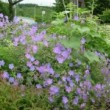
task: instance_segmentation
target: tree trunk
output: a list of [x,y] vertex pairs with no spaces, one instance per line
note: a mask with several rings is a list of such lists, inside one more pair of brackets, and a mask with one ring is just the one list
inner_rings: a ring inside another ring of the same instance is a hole
[[[78,0],[78,6],[81,7],[85,7],[85,1],[83,0]],[[76,5],[77,5],[77,0],[69,0],[72,2]]]
[[12,0],[8,0],[9,4],[9,14],[10,12],[9,20],[12,21],[14,17],[14,5],[15,5],[20,2],[24,0],[18,0],[14,1]]
[[9,4],[9,14],[10,12],[9,20],[12,21],[14,17],[14,12],[13,5],[11,4]]
[[85,7],[85,1],[83,0],[79,0],[79,3],[80,7]]

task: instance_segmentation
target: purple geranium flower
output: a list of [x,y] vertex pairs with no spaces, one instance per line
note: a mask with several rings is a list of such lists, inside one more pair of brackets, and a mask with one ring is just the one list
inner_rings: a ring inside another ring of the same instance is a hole
[[36,88],[39,89],[43,88],[42,87],[40,84],[36,84]]
[[18,24],[20,20],[19,21],[18,17],[15,16],[13,20],[14,23],[17,24]]
[[77,74],[75,77],[76,82],[79,82],[80,78],[79,74],[78,76]]
[[73,89],[74,85],[73,81],[70,81],[69,83],[70,87],[72,87]]
[[28,59],[32,58],[30,57],[32,56],[28,53],[26,53],[25,57]]
[[86,71],[85,69],[85,73],[87,76],[90,72],[91,71],[87,69]]
[[53,82],[53,80],[49,78],[49,79],[46,80],[46,84],[49,85],[51,85]]
[[32,55],[30,58],[31,63],[32,62],[36,60],[35,59]]
[[69,58],[69,52],[66,50],[61,53],[61,54],[65,59]]
[[36,59],[33,63],[35,64],[33,65],[38,65],[39,63],[38,59],[37,61]]
[[65,88],[66,92],[70,93],[72,91],[71,87],[67,86]]
[[96,92],[98,90],[102,91],[100,90],[102,90],[102,85],[100,84],[96,84],[95,87]]
[[55,78],[59,78],[61,76],[59,74],[55,74],[54,76]]
[[14,83],[14,77],[10,77],[9,80],[10,83]]
[[49,44],[48,41],[44,40],[43,43],[47,48]]
[[35,45],[33,45],[32,48],[33,53],[37,53],[38,49],[39,48]]
[[18,46],[18,42],[15,42],[14,40],[13,44],[14,46]]
[[51,86],[49,91],[51,95],[54,95],[59,93],[59,88],[56,86]]
[[82,110],[86,105],[86,103],[82,103],[80,107],[81,107]]
[[78,95],[81,95],[82,93],[81,89],[80,88],[76,88],[78,89],[76,90]]
[[13,70],[12,69],[14,68],[14,64],[9,64],[9,69]]
[[77,21],[79,20],[79,17],[78,16],[74,16],[74,20]]
[[0,27],[3,27],[4,23],[0,21]]
[[59,47],[55,47],[53,50],[54,53],[59,54],[61,53],[61,51]]
[[61,55],[57,55],[56,58],[59,64],[60,63],[61,64],[66,60],[65,57],[64,57]]
[[65,96],[62,97],[62,102],[65,104],[69,103],[68,102],[68,98]]
[[9,73],[5,71],[4,70],[2,77],[6,79],[10,78],[9,77]]
[[13,84],[14,86],[18,86],[19,84],[17,80],[15,80]]
[[3,18],[3,14],[1,12],[0,14],[0,18]]
[[77,60],[77,64],[79,67],[82,63],[80,60]]
[[75,65],[73,63],[69,63],[69,67],[73,67]]
[[83,39],[82,37],[81,42],[82,45],[86,43],[86,39],[84,37]]
[[71,70],[67,73],[71,76],[74,76],[75,74],[75,72]]
[[50,64],[46,64],[44,65],[43,65],[39,67],[37,67],[37,69],[40,73],[44,74],[42,73],[49,73],[53,75],[54,73],[54,71]]
[[26,66],[27,65],[29,67],[31,67],[33,65],[32,62],[27,62]]
[[30,71],[34,71],[35,69],[34,65],[33,67],[32,65],[30,68]]
[[4,60],[1,60],[0,63],[0,67],[5,65],[5,64]]
[[21,79],[23,78],[21,73],[17,73],[17,74],[16,78]]
[[69,76],[65,79],[69,82],[71,81],[71,77]]
[[85,102],[87,101],[88,97],[86,93],[83,93],[82,97]]
[[68,78],[66,76],[62,76],[62,81],[66,82],[66,78]]
[[78,103],[79,98],[76,96],[73,101],[73,104],[75,105],[79,104]]

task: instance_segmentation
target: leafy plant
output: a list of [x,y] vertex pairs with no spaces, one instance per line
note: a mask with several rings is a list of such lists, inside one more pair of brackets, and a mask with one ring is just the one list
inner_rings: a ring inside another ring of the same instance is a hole
[[[42,31],[38,31],[38,27],[34,26],[30,26],[18,21],[17,18],[11,23],[7,21],[4,23],[3,17],[1,17],[3,21],[1,21],[0,30],[2,33],[0,41],[1,45],[0,46],[0,57],[1,55],[0,64],[0,71],[1,69],[0,75],[1,81],[8,83],[7,88],[0,88],[1,93],[0,98],[1,103],[0,107],[3,107],[7,109],[7,105],[10,106],[9,110],[16,109],[43,109],[47,110],[52,109],[66,110],[67,109],[71,110],[74,108],[75,110],[84,109],[95,109],[106,108],[108,103],[108,99],[110,98],[109,89],[110,89],[109,84],[110,79],[109,70],[109,66],[110,59],[108,58],[109,48],[109,44],[106,42],[107,40],[106,34],[101,31],[99,26],[94,17],[90,17],[84,18],[82,23],[82,17],[78,17],[72,20],[68,21],[70,22],[53,25],[55,29],[57,28],[58,30],[54,30],[54,33],[57,33],[56,37],[55,34],[51,35],[44,30]],[[14,88],[17,89],[17,92],[14,91]],[[10,93],[14,93],[15,92],[11,97]],[[16,61],[19,57],[19,62]],[[22,64],[20,61],[24,61]],[[41,90],[39,94],[38,90]],[[58,33],[63,33],[61,35]],[[1,92],[6,91],[7,92]]]

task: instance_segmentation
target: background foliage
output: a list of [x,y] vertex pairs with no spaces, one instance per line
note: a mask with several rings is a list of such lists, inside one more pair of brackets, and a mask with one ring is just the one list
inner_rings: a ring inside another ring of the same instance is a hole
[[2,14],[10,16],[9,15],[9,11],[7,7],[8,7],[8,4],[0,1],[0,13],[4,13]]

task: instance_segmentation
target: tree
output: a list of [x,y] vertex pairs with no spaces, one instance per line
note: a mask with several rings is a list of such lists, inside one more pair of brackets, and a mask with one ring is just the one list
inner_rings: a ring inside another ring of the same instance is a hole
[[96,0],[96,3],[97,5],[94,11],[94,14],[102,14],[104,10],[109,9],[110,9],[110,0]]
[[89,7],[91,7],[93,2],[95,3],[94,6],[95,4],[94,10],[94,14],[97,15],[98,14],[102,14],[104,10],[109,9],[110,9],[110,0],[85,0],[86,7],[90,9],[92,9]]
[[[71,2],[75,3],[74,4],[79,6],[80,7],[85,7],[85,0],[64,0],[65,4],[66,5]],[[66,10],[64,8],[63,0],[56,0],[55,7],[56,5],[55,10],[58,12]]]
[[9,6],[9,11],[10,17],[9,15],[9,20],[13,20],[14,14],[14,6],[18,3],[24,0],[8,0]]
[[7,7],[8,7],[8,4],[3,2],[0,0],[0,13],[4,13],[3,14],[8,16],[9,15],[9,11]]
[[[65,9],[64,5],[62,1],[62,0],[56,0],[55,6],[55,10],[58,12],[66,10]],[[71,0],[69,0],[64,0],[66,6],[70,1]]]

